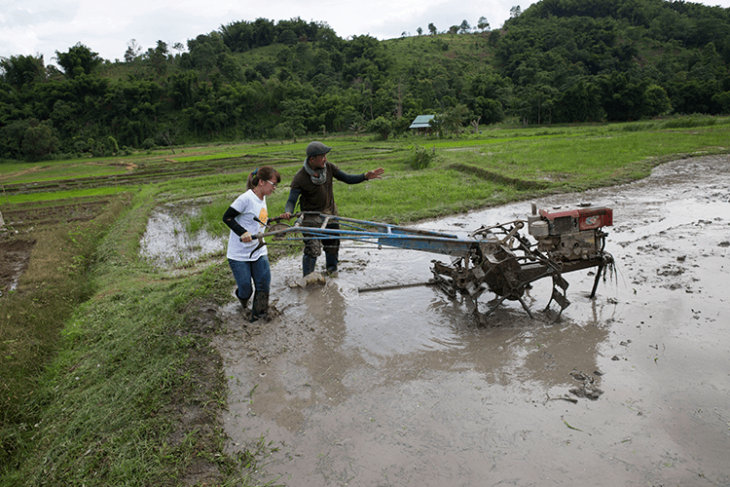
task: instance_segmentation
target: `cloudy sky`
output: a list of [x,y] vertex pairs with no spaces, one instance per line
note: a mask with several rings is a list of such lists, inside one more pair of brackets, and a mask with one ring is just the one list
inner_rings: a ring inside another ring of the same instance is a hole
[[[185,45],[188,39],[217,30],[223,25],[242,20],[253,21],[258,18],[266,18],[276,22],[298,17],[305,21],[327,22],[341,38],[367,34],[382,40],[398,37],[404,32],[416,35],[419,27],[428,33],[428,24],[433,23],[440,32],[465,20],[474,28],[483,15],[493,29],[500,27],[509,17],[511,7],[519,5],[523,11],[535,2],[524,0],[315,0],[57,0],[0,0],[0,56],[43,54],[46,65],[55,64],[55,51],[66,52],[79,41],[107,60],[122,59],[130,41],[134,38],[143,51],[156,46],[159,39],[171,46],[177,42]],[[730,7],[730,0],[704,0],[705,5]]]

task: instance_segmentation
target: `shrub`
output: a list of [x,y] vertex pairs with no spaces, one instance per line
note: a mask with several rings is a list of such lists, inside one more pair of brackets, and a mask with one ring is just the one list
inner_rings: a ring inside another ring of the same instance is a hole
[[407,161],[408,165],[412,168],[418,170],[428,168],[436,157],[435,148],[432,148],[429,152],[429,150],[416,144],[413,149],[411,155]]
[[392,125],[391,121],[381,116],[369,122],[368,123],[367,127],[370,132],[374,132],[381,136],[383,140],[387,140],[392,130]]
[[142,144],[142,148],[145,149],[149,150],[154,148],[155,147],[155,143],[154,139],[150,138],[146,138],[143,142]]
[[664,128],[688,128],[706,126],[711,126],[716,124],[717,120],[713,118],[705,116],[701,114],[695,114],[691,116],[668,120],[663,124]]
[[35,119],[25,131],[22,142],[22,150],[27,160],[35,161],[57,152],[59,144],[59,139],[54,134],[50,122],[38,122]]
[[74,142],[73,147],[74,151],[78,153],[83,153],[87,151],[88,149],[88,145],[86,141],[80,140],[76,140],[78,141]]
[[113,136],[108,136],[106,140],[106,149],[113,154],[119,153],[119,149],[118,144],[116,140]]

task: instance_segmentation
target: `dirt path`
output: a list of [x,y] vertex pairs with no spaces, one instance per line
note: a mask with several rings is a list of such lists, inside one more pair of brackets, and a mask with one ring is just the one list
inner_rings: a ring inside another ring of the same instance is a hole
[[[300,272],[298,258],[274,266],[273,293],[282,316],[267,324],[246,325],[233,305],[224,310],[228,330],[216,343],[225,360],[230,389],[230,410],[224,419],[232,451],[262,435],[278,449],[258,472],[259,480],[292,486],[619,485],[730,485],[730,306],[728,302],[730,227],[730,162],[727,157],[708,157],[665,164],[646,180],[631,185],[537,201],[539,208],[589,201],[614,208],[615,227],[609,229],[607,249],[617,258],[617,280],[600,285],[596,300],[587,299],[594,278],[586,271],[567,275],[571,304],[558,323],[539,311],[549,300],[549,286],[537,285],[527,297],[537,319],[530,320],[518,306],[506,306],[491,315],[489,328],[476,327],[462,304],[429,287],[360,294],[357,288],[428,280],[430,259],[444,257],[415,252],[352,247],[343,251],[343,271],[323,287],[289,288]],[[525,216],[530,204],[522,203],[423,224],[423,228],[457,232]]]

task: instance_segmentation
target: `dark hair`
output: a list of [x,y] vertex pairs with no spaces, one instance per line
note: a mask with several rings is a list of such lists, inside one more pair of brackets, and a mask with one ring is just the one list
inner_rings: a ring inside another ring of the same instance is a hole
[[277,170],[270,166],[265,166],[256,169],[249,174],[246,188],[247,190],[255,188],[258,184],[260,180],[270,180],[275,177],[277,185],[281,182],[281,177]]

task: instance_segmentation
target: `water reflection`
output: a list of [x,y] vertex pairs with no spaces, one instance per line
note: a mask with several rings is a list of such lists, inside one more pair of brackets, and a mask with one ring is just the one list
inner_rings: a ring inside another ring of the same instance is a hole
[[[586,296],[570,296],[575,302],[556,323],[556,314],[538,311],[547,304],[551,290],[550,284],[537,283],[525,301],[533,308],[535,319],[530,319],[518,303],[507,303],[490,316],[489,327],[485,328],[478,325],[462,300],[448,297],[437,288],[429,286],[407,288],[376,292],[358,292],[358,288],[389,284],[424,282],[430,277],[430,261],[442,256],[413,251],[383,252],[362,249],[358,247],[344,247],[342,254],[342,271],[322,288],[289,288],[291,273],[299,272],[298,259],[284,260],[273,267],[274,281],[272,289],[287,309],[279,327],[293,321],[302,321],[311,329],[324,330],[324,335],[317,335],[298,363],[306,368],[312,378],[321,377],[325,395],[338,398],[363,391],[362,383],[352,390],[344,386],[350,376],[366,373],[379,373],[383,378],[369,387],[437,371],[450,372],[475,371],[488,383],[507,385],[515,381],[532,382],[542,388],[571,384],[573,380],[569,374],[574,368],[590,373],[597,369],[596,358],[600,345],[607,337],[606,328],[595,325],[614,311],[615,305],[587,299],[593,277],[585,275],[582,284],[587,287]],[[364,368],[373,368],[373,372],[364,372]]]
[[149,217],[146,230],[140,242],[140,255],[149,262],[158,266],[179,265],[225,249],[225,240],[211,235],[203,229],[191,235],[186,231],[184,221],[186,217],[195,216],[200,212],[199,207],[193,204],[179,205],[170,204],[154,210]]

